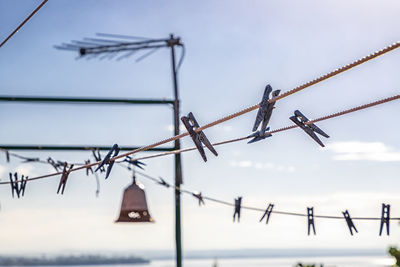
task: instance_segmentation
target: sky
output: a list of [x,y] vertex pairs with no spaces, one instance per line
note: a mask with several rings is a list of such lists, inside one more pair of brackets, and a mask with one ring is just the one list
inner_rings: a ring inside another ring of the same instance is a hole
[[[164,38],[171,33],[180,37],[186,48],[186,55],[178,77],[182,116],[192,111],[201,125],[260,102],[266,84],[286,91],[393,43],[399,40],[399,1],[318,1],[314,0],[294,1],[125,1],[86,0],[80,1],[57,0],[48,2],[27,24],[0,49],[0,95],[141,98],[172,98],[170,55],[168,49],[160,50],[143,61],[135,62],[135,56],[124,60],[77,59],[76,53],[57,50],[52,46],[86,37],[94,37],[97,32]],[[215,147],[220,156],[215,157],[207,150],[208,162],[204,163],[197,151],[183,154],[184,189],[201,191],[204,195],[233,202],[234,198],[243,195],[243,205],[265,208],[272,202],[277,210],[306,213],[306,207],[314,207],[315,214],[340,215],[347,208],[353,217],[380,217],[382,203],[390,203],[392,217],[400,217],[399,175],[400,149],[397,133],[400,129],[396,117],[400,110],[398,101],[318,123],[319,127],[330,135],[330,139],[320,138],[327,146],[322,149],[300,129],[290,130],[251,145],[241,142]],[[50,178],[28,183],[25,198],[12,200],[9,186],[0,186],[0,252],[5,253],[63,253],[69,251],[105,251],[174,250],[174,193],[143,178],[137,178],[145,186],[150,213],[156,222],[152,224],[114,224],[118,215],[123,189],[131,183],[131,172],[115,166],[109,179],[101,178],[101,194],[96,198],[94,176],[87,177],[83,171],[71,174],[63,196],[55,194],[59,178]],[[172,108],[162,106],[124,106],[0,103],[1,144],[131,145],[145,145],[172,136]],[[378,237],[379,221],[355,221],[359,233],[351,237],[344,221],[316,219],[317,236],[307,236],[307,219],[273,214],[268,225],[257,222],[263,213],[243,210],[240,223],[232,223],[233,208],[209,202],[201,208],[193,197],[184,195],[182,199],[183,250],[262,248],[384,248],[399,244],[400,228],[397,222],[391,222],[391,235]],[[316,118],[399,93],[400,50],[396,50],[277,102],[270,124],[271,130],[292,124],[290,117],[297,108],[310,118]],[[5,38],[41,1],[22,1],[2,0],[0,4],[0,40]],[[215,142],[250,134],[257,112],[252,112],[204,131],[209,140]],[[52,172],[52,167],[41,164],[22,164],[15,158],[8,164],[0,154],[0,176],[2,181],[8,180],[8,172],[17,171],[31,177]],[[147,174],[173,182],[173,156],[145,160]],[[82,162],[90,157],[90,152],[21,151],[27,156]],[[182,147],[192,146],[191,138],[182,138]]]

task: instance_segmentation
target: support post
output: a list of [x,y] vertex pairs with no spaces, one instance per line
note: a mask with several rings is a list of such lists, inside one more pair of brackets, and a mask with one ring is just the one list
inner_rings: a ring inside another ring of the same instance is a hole
[[[175,183],[176,189],[174,190],[175,202],[175,230],[176,252],[176,267],[182,267],[182,259],[181,226],[181,201],[180,186],[182,182],[182,177],[181,154],[175,154]],[[175,55],[175,51],[174,47],[176,44],[174,40],[174,37],[171,33],[170,38],[171,42],[170,46],[171,50],[171,58],[173,79],[174,99],[174,134],[179,136],[179,99],[178,90],[177,75]],[[180,139],[175,140],[174,149],[180,149]]]

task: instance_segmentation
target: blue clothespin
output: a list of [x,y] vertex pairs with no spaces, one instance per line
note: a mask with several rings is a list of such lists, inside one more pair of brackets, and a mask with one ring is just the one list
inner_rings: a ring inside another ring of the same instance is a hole
[[[93,157],[94,157],[96,162],[102,161],[101,155],[99,149],[94,149],[92,151]],[[103,165],[100,169],[100,172],[105,172],[105,169]]]
[[18,198],[24,196],[24,194],[28,177],[27,175],[26,178],[23,174],[21,177],[21,179],[18,178],[18,174],[16,171],[14,174],[14,180],[12,173],[9,173],[10,183],[12,192],[12,196],[14,199],[14,191]]
[[20,194],[23,198],[25,190],[27,182],[28,176],[24,177],[24,175],[22,175],[21,178],[20,186],[19,191],[20,189]]
[[5,152],[7,164],[8,163],[10,162],[10,154],[8,150],[3,151]]
[[33,162],[37,162],[40,161],[40,158],[35,158],[23,157],[24,160],[23,163]]
[[[272,92],[272,88],[270,85],[267,85],[264,91],[264,92],[256,118],[254,125],[252,130],[253,132],[257,130],[260,124],[261,124],[260,133],[265,133],[274,108],[275,102],[269,103],[269,97],[271,93],[273,98],[278,96],[281,90],[277,90]],[[263,139],[258,139],[261,140]]]
[[307,124],[305,123],[309,122],[308,118],[302,114],[299,110],[294,111],[294,116],[290,117],[290,121],[291,120],[303,130],[321,146],[324,147],[324,145],[322,142],[315,133],[317,133],[329,139],[329,135],[328,135],[318,127],[314,124]]
[[14,181],[13,178],[13,174],[11,173],[9,173],[10,184],[12,193],[12,197],[14,198],[14,192],[16,193],[18,198],[19,198],[19,193],[18,182],[17,184],[18,178],[17,173],[14,174]]
[[260,222],[265,218],[263,217],[267,216],[266,220],[266,224],[268,224],[270,217],[271,214],[274,206],[274,204],[269,204],[265,212],[261,218],[259,222]]
[[390,217],[390,204],[382,204],[382,214],[380,224],[380,230],[379,234],[381,237],[382,233],[383,227],[384,225],[386,226],[386,230],[388,237],[389,235]]
[[357,234],[358,232],[352,220],[348,211],[347,209],[345,212],[342,212],[345,219],[348,227],[350,231],[350,234],[353,235],[353,230],[352,232],[353,228]]
[[314,212],[313,207],[309,208],[307,206],[307,210],[308,226],[308,235],[310,235],[310,233],[311,227],[312,227],[314,235],[316,235],[314,220]]
[[126,156],[125,160],[124,158],[124,162],[126,162],[135,166],[143,170],[145,169],[140,165],[142,165],[146,166],[146,164],[140,161],[132,159],[133,158],[129,156]]
[[167,188],[171,187],[170,186],[170,184],[169,184],[161,177],[159,177],[160,181],[157,182],[157,183],[166,187]]
[[[89,173],[90,171],[92,175],[93,174],[94,174],[93,170],[91,166],[87,167],[86,168],[86,174],[88,177]],[[90,159],[86,160],[85,161],[85,165],[89,165],[91,163],[90,160]]]
[[203,200],[202,193],[200,192],[192,192],[192,196],[193,196],[198,199],[198,202],[199,206],[204,205],[205,205],[204,198]]
[[59,163],[60,162],[56,163],[50,156],[47,160],[48,163],[53,166],[56,171],[58,172],[60,171],[59,167],[60,168],[64,165]]
[[253,137],[253,139],[248,142],[248,144],[256,142],[262,140],[266,139],[267,137],[271,137],[272,135],[272,134],[268,132],[270,128],[268,126],[265,131],[266,132],[261,132],[261,130],[258,131],[246,137],[249,138]]
[[112,148],[111,149],[98,166],[95,171],[96,173],[102,167],[106,164],[108,165],[105,179],[107,179],[110,173],[112,168],[115,161],[111,158],[113,158],[119,154],[120,149],[117,144],[114,144]]
[[239,197],[235,199],[235,206],[233,218],[233,222],[235,222],[236,217],[237,218],[237,222],[240,222],[241,209],[241,205],[242,197]]
[[200,127],[195,118],[193,114],[190,112],[187,116],[183,116],[181,119],[184,125],[188,131],[196,147],[200,153],[202,157],[205,162],[207,161],[207,158],[203,148],[203,144],[216,156],[218,156],[218,154],[209,141],[203,131],[195,132],[195,128],[196,129]]

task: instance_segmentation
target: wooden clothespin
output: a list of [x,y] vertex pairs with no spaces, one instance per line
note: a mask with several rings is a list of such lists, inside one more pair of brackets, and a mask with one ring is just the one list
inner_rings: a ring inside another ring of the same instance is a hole
[[74,165],[72,164],[68,169],[68,164],[66,161],[64,164],[62,175],[59,184],[57,192],[58,195],[60,191],[61,188],[61,194],[65,193],[64,192],[64,191],[68,177],[69,177],[70,172]]

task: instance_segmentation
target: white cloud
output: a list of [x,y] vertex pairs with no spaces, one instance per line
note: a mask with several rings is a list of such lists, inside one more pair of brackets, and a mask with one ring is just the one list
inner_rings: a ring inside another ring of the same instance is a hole
[[[174,130],[174,125],[170,124],[171,125],[166,126],[166,130],[170,131],[168,132],[173,132]],[[184,125],[181,124],[179,127],[181,132],[183,132],[187,131]]]
[[296,171],[294,166],[286,165],[282,165],[269,162],[264,162],[266,163],[260,162],[258,162],[247,160],[243,161],[232,161],[230,162],[230,166],[234,167],[247,168],[266,169],[274,170],[278,171],[287,172],[292,172]]
[[22,164],[17,167],[16,172],[17,172],[26,176],[35,176],[38,174],[35,171],[35,167],[33,165],[24,163],[26,164]]
[[352,141],[348,142],[335,142],[327,145],[326,149],[330,150],[336,154],[333,158],[335,160],[357,160],[380,161],[400,161],[400,151],[396,151],[388,146],[381,142],[367,142]]

